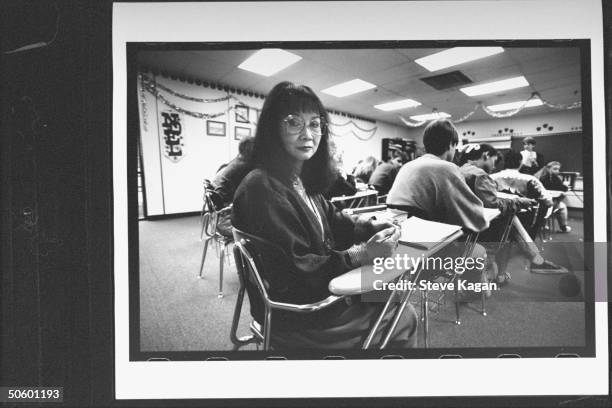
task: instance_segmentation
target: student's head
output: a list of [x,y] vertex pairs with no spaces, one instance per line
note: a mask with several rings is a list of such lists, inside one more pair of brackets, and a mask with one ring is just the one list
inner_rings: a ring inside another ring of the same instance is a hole
[[506,169],[518,169],[522,161],[522,155],[519,153],[512,150],[509,150],[504,156],[504,165]]
[[376,168],[378,164],[378,162],[376,158],[372,156],[369,156],[364,159],[360,161],[355,168],[353,175],[364,183],[368,183],[369,179]]
[[425,128],[423,136],[423,142],[426,152],[440,157],[448,161],[452,161],[459,140],[457,130],[451,121],[447,119],[440,119],[430,122]]
[[559,172],[560,172],[561,166],[560,162],[556,161],[552,161],[548,163],[544,167],[534,174],[534,176],[540,179],[544,177],[550,177],[550,175],[558,176]]
[[551,174],[556,175],[558,175],[561,169],[561,163],[557,161],[551,161],[545,166]]
[[497,150],[492,146],[488,144],[468,144],[463,147],[460,164],[462,165],[468,162],[484,170],[485,172],[490,173],[495,167],[495,163],[498,156]]
[[525,137],[523,140],[523,145],[525,150],[530,151],[534,151],[536,143],[534,138],[532,137]]
[[389,144],[389,158],[388,162],[392,163],[392,164],[400,166],[408,161],[408,156],[402,149],[400,145],[394,144]]
[[243,137],[240,141],[238,146],[239,156],[244,160],[249,160],[253,157],[252,156],[254,146],[255,138],[251,136],[247,136],[249,137]]
[[329,120],[328,114],[319,98],[309,87],[288,82],[281,82],[272,89],[266,98],[260,115],[255,136],[254,159],[256,167],[265,169],[284,179],[291,178],[296,169],[301,169],[301,178],[308,193],[324,192],[333,178],[332,161],[330,156],[328,124]]

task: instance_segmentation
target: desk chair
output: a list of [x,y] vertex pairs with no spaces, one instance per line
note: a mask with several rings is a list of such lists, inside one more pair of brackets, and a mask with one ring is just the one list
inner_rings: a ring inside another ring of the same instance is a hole
[[[326,308],[345,297],[332,295],[318,302],[307,304],[293,304],[271,300],[269,292],[271,285],[268,279],[268,265],[272,264],[278,267],[285,267],[289,262],[283,250],[276,245],[263,239],[236,229],[232,228],[235,244],[233,250],[240,283],[230,335],[235,350],[244,345],[252,343],[262,344],[265,351],[270,350],[272,318],[273,310],[281,310],[304,314],[315,312]],[[255,320],[251,323],[250,328],[252,335],[238,338],[237,331],[245,290],[247,291],[252,310],[263,310],[263,325]]]
[[205,236],[198,278],[203,279],[203,270],[209,244],[212,240],[221,247],[219,259],[219,287],[218,298],[223,298],[223,274],[224,262],[226,255],[226,250],[229,245],[233,243],[233,236],[227,222],[231,209],[231,203],[229,206],[222,208],[222,201],[213,189],[205,189],[203,208],[207,210],[201,218],[202,222],[202,232]]
[[569,190],[575,190],[575,188],[576,180],[580,173],[576,172],[559,172],[559,176],[560,176],[564,185],[568,186]]
[[214,186],[210,180],[204,178],[203,183],[203,204],[200,216],[201,229],[200,236],[200,240],[202,240],[204,235],[205,227],[208,218],[210,214],[209,213],[211,209],[209,205],[209,201],[207,198],[207,191],[214,191]]

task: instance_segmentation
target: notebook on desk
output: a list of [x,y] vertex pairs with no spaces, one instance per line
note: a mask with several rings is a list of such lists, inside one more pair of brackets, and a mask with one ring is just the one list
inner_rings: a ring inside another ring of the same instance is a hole
[[401,222],[402,233],[399,242],[404,245],[428,250],[444,240],[458,231],[462,229],[460,226],[424,220],[417,217],[413,216]]

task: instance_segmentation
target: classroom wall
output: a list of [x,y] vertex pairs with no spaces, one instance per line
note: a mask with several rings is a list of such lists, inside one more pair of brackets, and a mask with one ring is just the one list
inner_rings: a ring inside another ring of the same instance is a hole
[[[172,160],[166,156],[161,114],[165,111],[174,111],[147,91],[143,92],[140,82],[138,86],[140,121],[140,131],[147,210],[147,216],[162,215],[199,211],[202,206],[202,182],[204,178],[212,179],[219,167],[237,155],[239,142],[235,137],[235,126],[248,127],[254,136],[257,114],[255,110],[249,110],[249,120],[254,123],[245,124],[237,122],[233,111],[211,120],[226,123],[226,136],[212,136],[207,134],[206,120],[192,117],[186,114],[180,114],[182,143],[180,160]],[[407,137],[407,129],[387,123],[365,121],[331,114],[331,121],[339,126],[332,126],[333,134],[332,139],[343,156],[343,167],[349,171],[360,160],[370,154],[380,160],[382,138]],[[178,93],[197,98],[216,98],[227,96],[226,92],[146,73],[151,78]],[[211,114],[226,111],[238,102],[234,100],[210,103],[194,102],[160,91],[169,102],[186,110]],[[234,95],[244,104],[260,110],[263,104],[263,99],[241,95]]]
[[[520,150],[522,137],[531,136],[536,138],[536,149],[544,154],[545,160],[557,160],[562,162],[564,171],[574,171],[583,172],[582,137],[582,113],[579,109],[542,114],[535,114],[516,117],[502,118],[493,118],[489,120],[467,121],[456,124],[461,139],[481,139],[485,138],[510,140],[512,148]],[[424,126],[417,128],[409,128],[408,133],[409,137],[417,141],[418,146],[422,146],[422,134]],[[501,135],[498,130],[502,130]]]

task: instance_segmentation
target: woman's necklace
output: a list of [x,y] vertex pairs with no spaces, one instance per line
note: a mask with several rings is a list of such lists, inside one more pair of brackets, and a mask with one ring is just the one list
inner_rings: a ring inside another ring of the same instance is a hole
[[299,176],[296,175],[292,180],[292,185],[294,189],[302,198],[306,199],[306,192],[302,182]]

